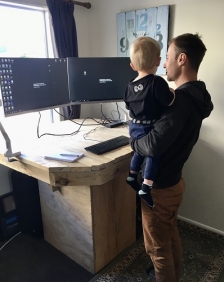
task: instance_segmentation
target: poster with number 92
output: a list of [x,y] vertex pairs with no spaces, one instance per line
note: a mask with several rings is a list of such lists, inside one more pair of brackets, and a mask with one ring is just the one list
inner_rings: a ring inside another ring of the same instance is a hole
[[117,24],[117,53],[118,57],[130,57],[130,46],[135,39],[140,36],[148,36],[153,38],[157,40],[160,45],[161,49],[161,63],[157,71],[157,75],[165,75],[166,73],[163,65],[166,59],[167,46],[168,40],[168,32],[169,10],[169,5],[165,5],[163,6],[155,7],[133,11],[118,13],[116,18]]

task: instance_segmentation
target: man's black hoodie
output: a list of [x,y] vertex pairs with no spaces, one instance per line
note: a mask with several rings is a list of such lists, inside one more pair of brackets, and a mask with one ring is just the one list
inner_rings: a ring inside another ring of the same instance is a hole
[[182,169],[194,146],[198,139],[202,122],[203,119],[208,117],[213,109],[213,106],[210,95],[207,90],[204,82],[200,81],[192,81],[182,85],[175,90],[176,97],[172,106],[164,108],[163,116],[155,123],[152,131],[147,135],[137,140],[131,139],[130,142],[132,149],[139,154],[145,156],[161,156],[157,174],[152,188],[166,188],[174,185],[178,183],[182,174]]

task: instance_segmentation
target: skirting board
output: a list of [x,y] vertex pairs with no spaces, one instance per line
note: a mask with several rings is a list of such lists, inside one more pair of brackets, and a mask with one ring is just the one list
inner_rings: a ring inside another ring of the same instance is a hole
[[187,222],[191,224],[202,228],[213,232],[224,236],[224,232],[214,228],[208,226],[197,222],[186,218],[181,216],[178,216],[178,220],[179,219],[183,221]]

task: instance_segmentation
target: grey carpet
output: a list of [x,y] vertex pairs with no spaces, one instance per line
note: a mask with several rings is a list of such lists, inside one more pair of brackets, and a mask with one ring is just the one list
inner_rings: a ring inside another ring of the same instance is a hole
[[[224,282],[224,237],[215,233],[200,228],[179,220],[178,224],[184,252],[183,265],[183,271],[181,279],[181,282]],[[149,257],[145,252],[143,239],[141,236],[136,243],[125,251],[115,260],[104,269],[97,274],[90,282],[126,282],[147,281],[154,282],[154,279],[147,277],[146,273],[146,269],[152,265],[152,263]]]
[[[24,234],[20,234],[11,240],[0,252],[0,281],[3,282],[94,282],[118,282],[155,281],[147,277],[145,270],[152,264],[149,258],[145,253],[143,241],[141,234],[141,229],[139,224],[139,238],[135,244],[127,249],[104,269],[94,276],[48,243],[43,239],[37,238]],[[224,237],[206,230],[194,226],[184,222],[179,221],[180,235],[181,235],[184,252],[184,268],[181,282],[224,282]],[[6,242],[0,242],[0,248],[1,246]]]
[[[7,244],[3,248],[0,252],[0,281],[3,282],[87,282],[94,276],[58,250],[41,238],[37,238],[24,234],[20,233]],[[0,248],[4,242],[0,242]]]

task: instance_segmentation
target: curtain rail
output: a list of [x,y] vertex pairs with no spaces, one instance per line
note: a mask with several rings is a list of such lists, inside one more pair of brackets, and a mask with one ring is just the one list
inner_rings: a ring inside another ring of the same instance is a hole
[[82,2],[70,0],[62,0],[63,2],[72,3],[76,5],[86,7],[84,8],[90,9],[91,8],[91,4],[88,2]]
[[91,7],[91,4],[88,2],[86,2],[82,3],[84,2],[74,1],[69,1],[76,5],[82,6],[88,9],[92,8]]

